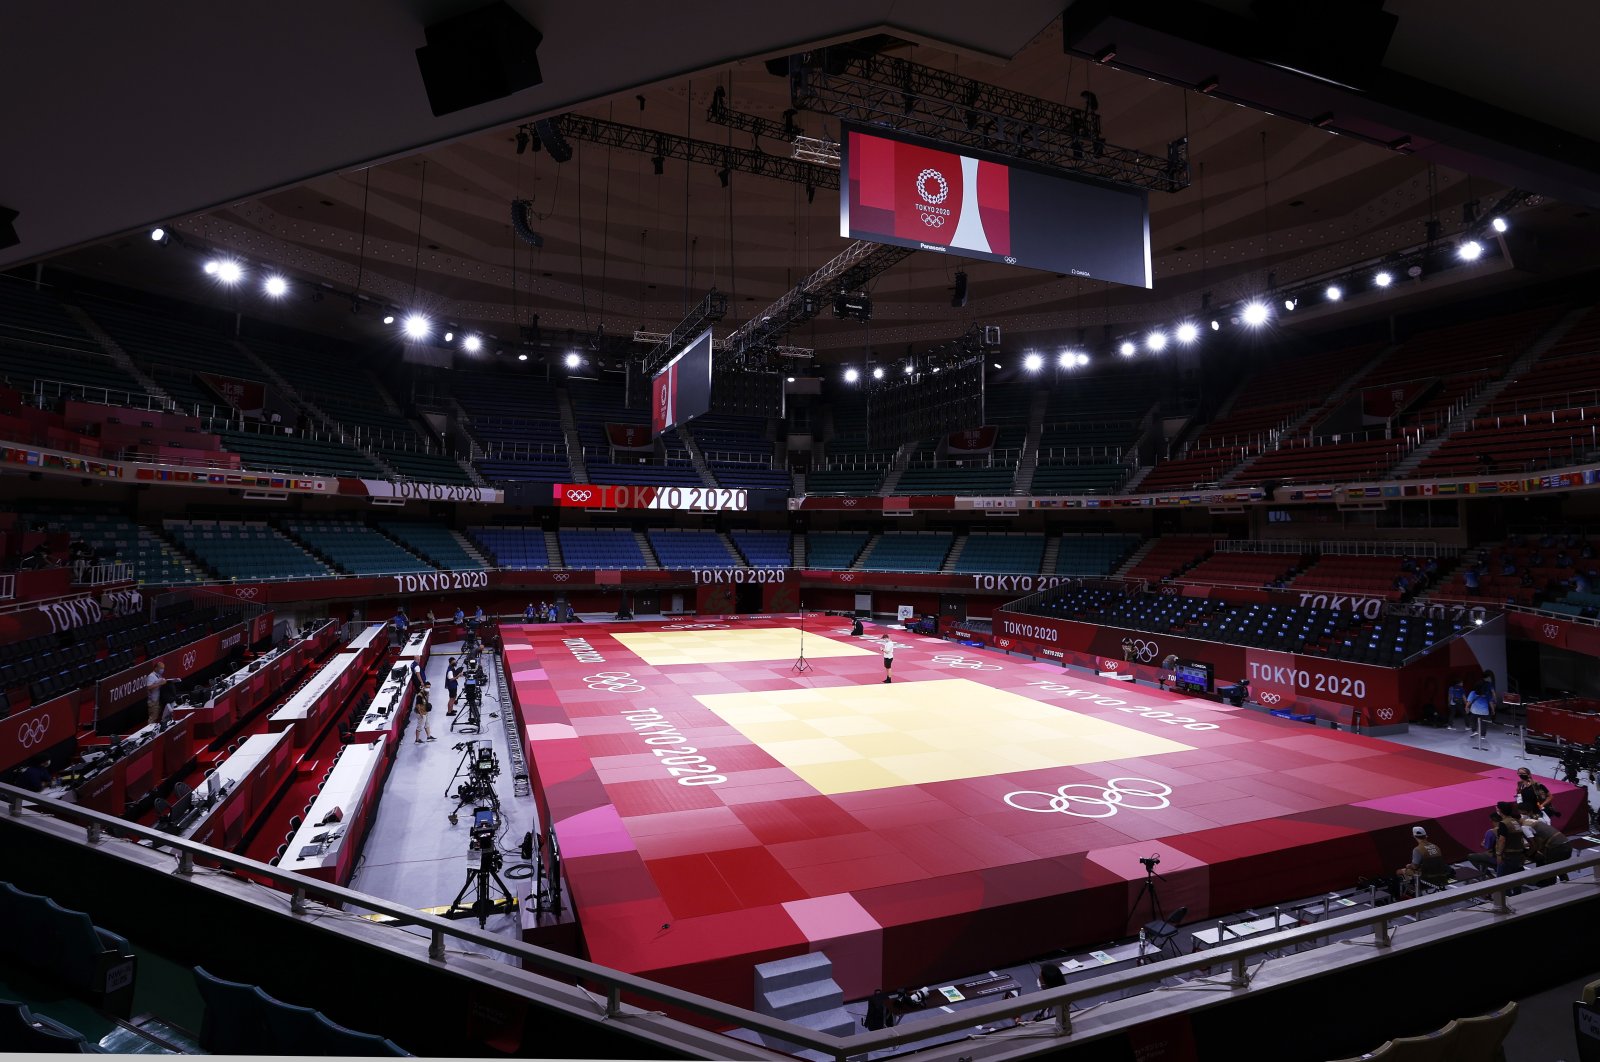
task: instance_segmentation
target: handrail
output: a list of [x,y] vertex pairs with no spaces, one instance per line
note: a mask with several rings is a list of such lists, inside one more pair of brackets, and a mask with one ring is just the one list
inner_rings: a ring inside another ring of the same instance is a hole
[[15,575],[12,573],[0,574],[0,601],[7,601],[12,600],[15,596]]
[[[517,957],[523,965],[606,987],[606,1019],[623,1015],[622,991],[759,1032],[839,1060],[971,1030],[994,1021],[1019,1018],[1046,1008],[1055,1008],[1056,1022],[1036,1030],[1053,1034],[1043,1050],[1072,1042],[1072,1004],[1159,984],[1169,978],[1221,968],[1232,973],[1223,986],[1238,992],[1250,989],[1249,960],[1353,935],[1369,927],[1379,952],[1393,946],[1395,935],[1410,918],[1467,901],[1487,901],[1487,906],[1466,907],[1458,914],[1484,914],[1494,921],[1518,914],[1507,902],[1507,891],[1549,881],[1549,887],[1524,896],[1518,905],[1544,909],[1561,903],[1563,894],[1578,893],[1582,882],[1556,882],[1558,877],[1590,869],[1592,882],[1600,886],[1600,851],[1582,852],[1560,862],[1279,931],[1254,935],[1202,951],[1019,997],[1001,1000],[873,1032],[840,1038],[693,993],[456,923],[391,901],[331,884],[2,783],[0,793],[12,819],[22,819],[27,810],[85,828],[87,843],[103,845],[105,835],[135,839],[178,852],[177,876],[191,877],[197,859],[291,888],[284,897],[285,913],[302,911],[308,899],[331,901],[384,915],[400,924],[430,932],[429,960],[448,966],[447,937]],[[1122,1022],[1133,1024],[1149,1017],[1142,1007],[1091,1033],[1103,1036]],[[1332,951],[1330,955],[1361,963],[1369,953]]]
[[70,585],[95,587],[134,581],[134,571],[131,562],[118,561],[98,564],[86,568],[81,577],[75,573]]

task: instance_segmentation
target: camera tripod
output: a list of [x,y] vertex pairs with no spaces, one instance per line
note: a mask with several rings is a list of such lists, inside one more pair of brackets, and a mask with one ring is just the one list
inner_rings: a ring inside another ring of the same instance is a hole
[[805,634],[805,615],[803,601],[801,601],[799,613],[800,619],[800,633],[799,654],[791,669],[794,673],[801,674],[810,669],[811,665],[806,661],[804,644]]
[[[513,913],[517,908],[517,901],[498,873],[504,860],[495,848],[494,838],[490,836],[480,841],[478,866],[469,866],[465,883],[448,910],[443,915],[447,918],[476,917],[481,928],[485,928],[488,917],[496,912]],[[476,893],[471,905],[462,905],[469,891]]]
[[[478,768],[478,740],[469,740],[454,747],[464,750],[461,760],[445,791],[446,796],[455,796],[457,804],[447,817],[452,825],[458,824],[460,810],[469,805],[482,805],[494,808],[497,817],[501,809],[500,801],[493,783],[499,772],[498,762],[489,771]],[[464,771],[467,775],[460,785],[456,786],[457,779],[461,779]]]
[[1160,903],[1156,882],[1166,881],[1154,868],[1160,863],[1157,857],[1141,857],[1140,861],[1145,867],[1145,878],[1135,896],[1127,921],[1132,922],[1137,916],[1141,904],[1147,895],[1149,899],[1152,917],[1149,921],[1164,921],[1165,917]]
[[451,717],[449,728],[450,732],[456,732],[459,726],[462,733],[471,733],[476,734],[481,732],[481,719],[482,687],[477,685],[466,686],[463,694],[464,710]]

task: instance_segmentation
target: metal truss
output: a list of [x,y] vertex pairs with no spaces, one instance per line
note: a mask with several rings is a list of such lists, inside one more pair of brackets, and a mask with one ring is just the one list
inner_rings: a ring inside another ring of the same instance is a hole
[[812,318],[820,312],[823,298],[842,291],[859,290],[869,281],[913,253],[911,249],[865,241],[856,241],[726,338],[729,351],[742,352],[767,345],[771,338],[786,332],[796,324]]
[[783,122],[776,122],[758,115],[734,110],[727,106],[725,89],[717,87],[705,116],[710,122],[749,133],[754,141],[766,138],[791,145],[792,158],[837,168],[840,160],[838,144],[825,138],[808,136],[794,121],[796,110],[785,110]]
[[821,50],[790,57],[791,104],[796,108],[937,139],[1131,187],[1171,192],[1184,189],[1191,183],[1186,138],[1171,142],[1164,157],[1106,143],[1096,108],[1077,108],[1029,96],[889,56],[862,54],[847,48]]
[[567,138],[715,167],[720,170],[736,171],[785,180],[815,188],[839,188],[838,169],[793,158],[784,158],[748,148],[733,147],[572,113],[555,120],[556,127]]
[[669,333],[652,347],[643,360],[643,371],[646,376],[651,376],[660,371],[681,348],[683,344],[691,340],[713,323],[722,319],[727,312],[727,296],[713,288],[693,310]]

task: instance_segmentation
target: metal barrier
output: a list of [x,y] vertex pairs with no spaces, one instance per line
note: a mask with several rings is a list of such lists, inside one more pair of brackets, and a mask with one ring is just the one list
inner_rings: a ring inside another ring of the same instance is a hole
[[[1159,990],[1166,979],[1221,970],[1223,976],[1179,985],[1177,989],[1213,988],[1234,995],[1249,993],[1261,965],[1277,953],[1327,945],[1315,954],[1326,958],[1293,975],[1275,976],[1260,991],[1281,989],[1288,980],[1314,978],[1341,966],[1368,962],[1372,953],[1332,949],[1333,942],[1365,943],[1381,952],[1407,943],[1395,939],[1409,918],[1424,928],[1438,925],[1422,916],[1474,900],[1461,914],[1494,922],[1517,916],[1506,892],[1547,881],[1550,885],[1518,900],[1530,912],[1595,897],[1600,880],[1600,850],[1581,854],[1563,862],[1284,930],[1247,937],[1207,950],[1068,985],[921,1019],[875,1032],[838,1037],[635,976],[464,926],[401,904],[314,879],[1,783],[0,797],[12,822],[36,814],[85,828],[84,842],[111,856],[108,835],[176,852],[175,876],[193,878],[197,860],[289,890],[282,896],[284,916],[302,917],[309,901],[322,900],[384,915],[397,926],[419,928],[429,933],[429,960],[448,966],[451,939],[516,957],[525,969],[600,986],[606,998],[594,1015],[596,1021],[628,1020],[635,1031],[653,1023],[664,1033],[672,1020],[623,1004],[622,993],[774,1037],[839,1061],[917,1044],[1054,1008],[1054,1020],[994,1030],[993,1053],[1027,1051],[1018,1041],[1037,1040],[1040,1053],[1098,1038],[1151,1020],[1153,1007],[1147,996],[1074,1014],[1071,1005],[1119,993]],[[954,1059],[976,1055],[972,1038],[921,1048],[925,1059]],[[550,1002],[507,980],[496,987],[546,1005]],[[749,1057],[750,1043],[728,1038],[728,1057]],[[1558,876],[1588,870],[1590,878],[1557,883]],[[1369,942],[1348,939],[1369,930]],[[1417,946],[1440,934],[1427,932]]]
[[0,601],[6,601],[14,599],[15,595],[15,575],[11,573],[0,575]]

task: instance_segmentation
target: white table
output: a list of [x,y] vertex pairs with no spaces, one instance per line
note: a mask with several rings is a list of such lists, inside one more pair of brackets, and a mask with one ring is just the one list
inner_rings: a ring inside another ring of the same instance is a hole
[[[325,880],[346,882],[353,870],[360,839],[373,810],[365,802],[383,759],[384,747],[382,743],[342,745],[342,752],[301,826],[290,840],[279,864],[281,870],[310,874]],[[301,851],[314,844],[313,838],[323,834],[328,835],[315,854],[302,856]],[[335,807],[341,811],[340,822],[319,825]]]
[[312,715],[318,700],[356,663],[357,654],[341,653],[331,658],[291,699],[269,716],[269,723],[276,729],[282,729],[292,723],[307,719]]
[[1272,915],[1238,923],[1222,925],[1195,931],[1191,934],[1193,941],[1193,950],[1198,950],[1202,947],[1211,947],[1249,936],[1297,927],[1300,923],[1291,915],[1277,910]]
[[[238,749],[218,764],[214,772],[219,781],[219,796],[232,791],[244,779],[286,739],[287,731],[283,732],[252,735],[239,745]],[[197,792],[203,795],[205,787],[203,782]]]
[[408,662],[402,661],[405,666],[399,678],[394,677],[395,667],[389,668],[389,674],[377,692],[354,731],[356,741],[365,742],[374,741],[387,734],[391,742],[403,732],[409,712],[410,702],[415,690],[414,673]]
[[341,651],[346,652],[358,651],[366,648],[374,642],[385,630],[387,625],[383,623],[374,623],[369,625],[355,636]]
[[428,659],[431,645],[432,631],[430,627],[419,630],[413,630],[410,634],[405,645],[399,655],[400,659],[408,661],[417,660],[425,666]]

